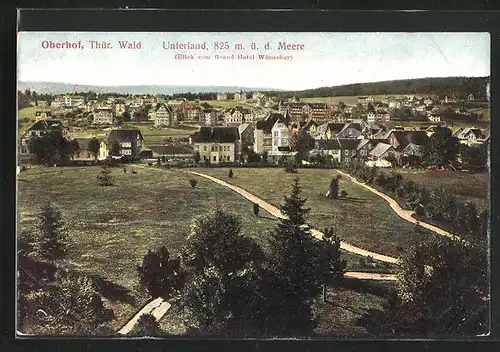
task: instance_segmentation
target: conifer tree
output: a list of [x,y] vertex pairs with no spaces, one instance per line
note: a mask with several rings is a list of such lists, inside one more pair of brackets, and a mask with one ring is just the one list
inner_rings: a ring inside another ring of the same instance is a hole
[[35,247],[38,254],[44,259],[53,260],[63,259],[66,255],[68,251],[68,246],[69,244],[67,231],[65,230],[60,211],[52,205],[50,204],[42,208],[40,219],[37,225],[37,230]]
[[113,179],[111,175],[111,171],[108,167],[107,164],[103,164],[102,167],[101,172],[100,174],[96,176],[99,182],[99,185],[102,186],[112,186],[113,184]]

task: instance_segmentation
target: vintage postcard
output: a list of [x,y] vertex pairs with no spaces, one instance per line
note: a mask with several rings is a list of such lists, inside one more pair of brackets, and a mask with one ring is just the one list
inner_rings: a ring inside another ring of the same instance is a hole
[[18,32],[17,92],[17,247],[16,328],[18,337],[63,336],[111,337],[344,338],[447,338],[488,336],[490,329],[489,225],[490,213],[490,34],[484,33],[206,32],[22,32]]

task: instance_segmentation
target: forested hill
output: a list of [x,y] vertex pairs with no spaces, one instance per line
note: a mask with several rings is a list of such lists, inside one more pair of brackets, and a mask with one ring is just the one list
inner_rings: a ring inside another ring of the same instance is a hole
[[412,79],[385,81],[369,83],[362,83],[328,87],[324,87],[299,91],[276,92],[276,94],[286,98],[294,96],[298,98],[311,97],[348,96],[382,95],[387,94],[453,94],[459,97],[465,97],[471,93],[477,98],[486,98],[486,86],[490,79],[489,77],[443,77],[441,78],[432,78]]

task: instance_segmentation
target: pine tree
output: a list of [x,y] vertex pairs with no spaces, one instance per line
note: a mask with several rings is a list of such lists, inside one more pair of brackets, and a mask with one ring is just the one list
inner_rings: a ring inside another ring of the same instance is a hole
[[[319,293],[323,279],[323,254],[319,245],[308,231],[303,228],[306,222],[305,216],[310,211],[305,206],[306,199],[300,197],[301,187],[297,177],[293,184],[292,191],[289,196],[284,196],[284,201],[281,210],[286,217],[281,220],[270,237],[269,244],[268,269],[272,273],[270,285],[276,288],[269,291],[268,296],[265,300],[270,305],[266,308],[271,314],[268,329],[274,330],[279,334],[289,334],[293,332],[306,334],[311,331],[313,322],[311,312],[311,306],[314,299]],[[275,319],[278,314],[281,318]]]
[[96,176],[99,181],[99,185],[102,186],[112,186],[113,184],[113,179],[111,175],[110,176],[111,172],[106,164],[103,164],[102,167],[101,172],[100,174]]
[[292,193],[288,196],[284,194],[284,202],[281,208],[282,213],[288,218],[283,222],[297,227],[301,226],[305,224],[305,217],[310,210],[310,209],[305,207],[306,199],[300,197],[301,190],[300,181],[298,177],[296,177],[292,186]]
[[60,211],[50,204],[42,208],[40,219],[37,227],[37,231],[35,247],[38,254],[43,258],[50,260],[55,260],[62,259],[67,255],[69,243],[68,236],[61,217]]

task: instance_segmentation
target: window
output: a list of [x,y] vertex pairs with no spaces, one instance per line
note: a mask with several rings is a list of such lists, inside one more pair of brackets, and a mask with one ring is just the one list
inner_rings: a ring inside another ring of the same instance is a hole
[[213,161],[215,162],[217,160],[216,156],[213,156]]
[[274,137],[278,137],[278,131],[274,131]]
[[362,156],[366,155],[366,150],[361,150],[361,155],[364,155]]
[[206,146],[203,147],[204,149],[205,152],[207,149],[207,147]]
[[349,155],[349,151],[347,150],[345,150],[345,155]]
[[121,152],[122,155],[132,155],[132,150],[130,149],[122,149]]

